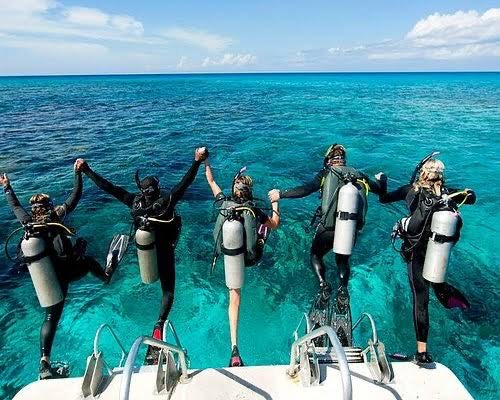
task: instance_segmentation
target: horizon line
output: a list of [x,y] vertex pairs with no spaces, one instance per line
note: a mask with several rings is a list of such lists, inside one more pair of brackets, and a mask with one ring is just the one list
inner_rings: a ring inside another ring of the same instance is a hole
[[201,72],[136,72],[110,73],[100,73],[76,74],[72,73],[64,74],[48,74],[6,75],[0,74],[0,78],[19,78],[42,77],[86,77],[109,76],[159,76],[170,75],[174,76],[193,75],[250,75],[295,74],[336,74],[340,75],[353,74],[433,74],[440,73],[444,74],[463,73],[483,73],[487,74],[496,73],[500,73],[500,70],[455,70],[437,71],[430,70],[426,71],[245,71],[233,72],[229,71],[221,72],[213,72],[209,71]]

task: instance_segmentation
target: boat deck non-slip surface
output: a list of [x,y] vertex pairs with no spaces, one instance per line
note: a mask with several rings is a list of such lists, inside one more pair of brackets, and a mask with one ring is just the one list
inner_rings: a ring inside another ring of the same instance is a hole
[[[267,366],[215,369],[191,370],[189,375],[193,378],[186,384],[178,383],[170,398],[174,400],[195,400],[199,399],[222,400],[236,399],[241,400],[259,399],[270,400],[282,400],[302,399],[321,400],[342,399],[342,385],[339,371],[337,366],[321,366],[322,384],[314,387],[303,387],[298,378],[292,379],[286,374],[287,366]],[[396,379],[388,385],[373,383],[365,364],[350,364],[353,392],[353,399],[387,400],[392,399],[447,400],[471,400],[471,396],[453,373],[445,366],[436,363],[436,369],[425,369],[408,362],[392,363]],[[14,400],[79,400],[83,398],[81,390],[82,378],[69,378],[35,382],[25,387],[15,396]],[[169,399],[169,394],[155,394],[155,370],[147,366],[133,376],[129,398],[132,400]],[[117,374],[109,383],[103,392],[99,396],[99,400],[119,400],[121,375]]]

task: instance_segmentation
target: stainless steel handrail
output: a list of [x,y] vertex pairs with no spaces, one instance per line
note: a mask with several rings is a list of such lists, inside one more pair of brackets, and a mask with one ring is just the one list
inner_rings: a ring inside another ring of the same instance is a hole
[[182,346],[180,342],[180,340],[172,323],[170,320],[166,320],[163,327],[163,337],[162,335],[163,341],[167,341],[168,329],[169,328],[172,333],[177,346],[181,348],[182,348]]
[[336,355],[341,377],[343,389],[343,400],[352,400],[352,385],[351,376],[346,356],[341,344],[333,328],[329,326],[323,326],[316,329],[294,342],[291,347],[291,351],[290,364],[288,374],[293,377],[297,372],[297,359],[299,355],[299,346],[304,343],[326,334],[329,338]]
[[352,331],[354,331],[358,325],[365,319],[363,318],[368,318],[370,322],[372,330],[372,333],[373,343],[376,344],[378,343],[378,337],[376,328],[375,323],[371,315],[367,313],[362,313],[362,314],[355,323],[352,327]]
[[[94,340],[94,355],[96,358],[99,352],[99,341],[101,334],[104,329],[107,329],[110,333],[119,347],[121,351],[121,357],[119,365],[119,367],[122,367],[123,363],[124,360],[127,355],[127,353],[125,349],[121,343],[118,337],[114,332],[110,325],[108,324],[101,324],[96,332],[96,334]],[[109,367],[108,366],[108,371],[110,371]]]
[[135,340],[130,349],[123,372],[120,390],[120,400],[129,400],[131,380],[134,368],[134,364],[137,357],[138,351],[142,344],[148,345],[162,349],[171,351],[178,354],[181,368],[181,373],[180,382],[183,383],[190,381],[187,370],[186,356],[184,350],[180,347],[168,344],[148,336],[140,336]]
[[303,313],[303,315],[299,323],[293,333],[294,340],[296,340],[299,338],[298,333],[298,331],[302,325],[304,320],[306,323],[306,332],[309,332],[310,328],[309,319],[307,314],[305,313]]

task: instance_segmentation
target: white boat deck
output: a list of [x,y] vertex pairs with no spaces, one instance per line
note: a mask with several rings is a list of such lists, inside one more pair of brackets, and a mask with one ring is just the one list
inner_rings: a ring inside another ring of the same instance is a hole
[[[205,399],[210,400],[249,400],[253,399],[276,400],[311,399],[311,400],[342,399],[342,383],[340,373],[336,365],[321,365],[321,382],[320,386],[303,387],[298,378],[292,379],[286,373],[288,365],[211,369],[189,370],[189,375],[192,379],[187,383],[178,383],[171,394],[155,394],[156,367],[141,367],[140,372],[133,374],[130,389],[130,400],[156,400],[160,399],[191,400]],[[387,399],[444,400],[469,400],[473,398],[454,374],[445,366],[437,363],[435,369],[425,369],[409,362],[393,362],[393,368],[395,377],[393,382],[386,384],[374,383],[365,364],[350,364],[353,391],[352,398],[358,400],[362,399],[383,400]],[[15,396],[13,400],[84,400],[81,389],[83,377],[33,382],[25,387]],[[121,373],[114,373],[98,400],[116,400],[120,399]]]

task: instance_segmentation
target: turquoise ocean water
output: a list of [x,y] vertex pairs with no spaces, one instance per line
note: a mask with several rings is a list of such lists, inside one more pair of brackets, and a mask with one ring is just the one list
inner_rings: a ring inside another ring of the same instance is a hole
[[[72,188],[72,163],[76,157],[85,157],[96,171],[132,191],[134,187],[133,174],[138,167],[142,174],[158,174],[166,187],[177,183],[192,161],[194,147],[205,143],[210,149],[215,176],[221,187],[229,188],[232,175],[244,164],[254,179],[256,194],[263,199],[271,187],[286,188],[309,179],[321,168],[324,151],[330,143],[342,143],[348,148],[348,163],[371,175],[381,171],[388,173],[390,189],[407,182],[416,162],[432,150],[441,150],[449,186],[475,188],[478,198],[476,205],[462,208],[464,223],[461,240],[454,250],[447,279],[466,293],[473,307],[467,312],[443,309],[431,293],[429,347],[436,360],[450,367],[477,400],[498,398],[500,379],[499,257],[498,252],[499,231],[500,111],[500,73],[431,73],[427,74],[299,74],[0,78],[0,171],[8,173],[19,198],[25,205],[33,192],[47,192],[62,203]],[[270,238],[261,266],[249,269],[243,291],[240,328],[240,349],[246,365],[288,362],[292,333],[318,288],[309,266],[309,249],[313,233],[306,229],[319,200],[316,193],[304,199],[282,201],[282,225]],[[176,297],[170,316],[190,356],[192,367],[225,366],[229,360],[227,299],[221,263],[213,277],[209,276],[214,215],[211,196],[202,169],[178,208],[184,226],[177,250]],[[104,322],[111,323],[128,347],[138,335],[151,333],[161,298],[159,283],[147,286],[140,283],[133,246],[110,284],[106,287],[90,275],[72,285],[54,345],[52,359],[70,362],[74,375],[82,374],[97,326]],[[389,351],[413,352],[415,345],[407,271],[398,254],[391,249],[389,237],[393,223],[405,214],[404,205],[382,206],[372,194],[367,222],[352,259],[350,290],[353,316],[365,311],[374,315],[381,337]],[[0,398],[9,398],[37,376],[39,329],[43,316],[28,275],[15,275],[2,251],[0,258]],[[129,210],[85,180],[83,198],[67,223],[89,242],[88,253],[102,261],[112,234],[129,231]],[[0,200],[0,240],[2,248],[8,233],[18,226],[3,196]],[[102,342],[108,359],[119,360],[110,340]],[[330,276],[334,280],[332,256],[327,257]],[[368,331],[362,330],[355,337],[366,340]]]

